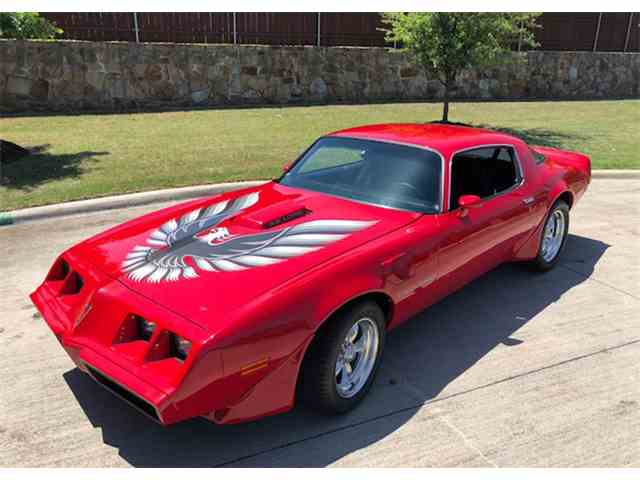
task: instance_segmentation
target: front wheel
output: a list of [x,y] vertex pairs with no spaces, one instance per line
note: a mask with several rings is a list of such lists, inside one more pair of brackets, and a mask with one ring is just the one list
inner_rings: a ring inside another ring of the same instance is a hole
[[385,335],[385,317],[379,306],[373,302],[362,302],[340,313],[324,328],[311,346],[303,365],[302,390],[305,401],[317,410],[327,413],[344,413],[355,407],[364,397],[370,388],[378,368],[384,345]]
[[567,238],[569,226],[569,207],[564,201],[559,200],[552,207],[547,217],[543,231],[538,254],[533,262],[533,266],[540,271],[547,271],[554,267],[558,260]]

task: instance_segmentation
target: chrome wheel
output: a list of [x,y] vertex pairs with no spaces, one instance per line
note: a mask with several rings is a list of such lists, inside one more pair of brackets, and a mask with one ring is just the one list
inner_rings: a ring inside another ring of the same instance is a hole
[[544,261],[549,262],[553,261],[558,254],[560,250],[565,236],[566,224],[565,216],[562,210],[556,208],[552,213],[547,220],[543,235],[540,254]]
[[357,394],[367,382],[373,370],[376,360],[379,343],[379,336],[378,325],[371,319],[366,317],[358,320],[348,332],[341,345],[335,367],[335,373],[336,389],[339,396],[343,398],[350,398]]

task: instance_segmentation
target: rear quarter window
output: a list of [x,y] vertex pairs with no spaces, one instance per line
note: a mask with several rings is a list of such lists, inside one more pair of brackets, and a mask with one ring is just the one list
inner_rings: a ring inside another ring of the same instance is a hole
[[535,150],[530,148],[530,151],[533,157],[536,164],[539,165],[543,164],[545,162],[546,158],[543,154],[540,153]]

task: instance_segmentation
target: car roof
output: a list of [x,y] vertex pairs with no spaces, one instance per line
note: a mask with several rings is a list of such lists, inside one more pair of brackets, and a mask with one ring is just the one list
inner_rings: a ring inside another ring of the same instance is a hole
[[328,136],[350,137],[399,143],[432,148],[446,155],[456,151],[480,145],[505,144],[511,144],[522,143],[517,137],[485,129],[452,124],[428,123],[397,123],[393,124],[375,124],[356,127],[333,132]]

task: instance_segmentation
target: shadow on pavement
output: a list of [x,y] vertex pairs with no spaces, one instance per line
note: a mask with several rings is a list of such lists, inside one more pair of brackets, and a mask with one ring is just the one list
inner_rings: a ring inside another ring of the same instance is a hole
[[[508,264],[490,272],[390,333],[381,370],[369,395],[355,411],[336,417],[323,417],[299,406],[289,413],[246,424],[219,426],[197,419],[166,428],[162,428],[104,390],[77,369],[65,373],[64,377],[93,426],[101,428],[105,443],[119,449],[119,455],[135,467],[213,467],[240,460],[243,466],[282,467],[314,467],[325,466],[352,452],[363,448],[384,438],[409,421],[423,404],[436,398],[443,389],[498,345],[503,344],[515,349],[523,342],[511,335],[570,289],[586,280],[609,245],[592,239],[570,234],[561,264],[546,274],[534,273],[522,265]],[[586,276],[575,273],[570,267],[577,262]],[[281,449],[298,444],[299,448]]]

